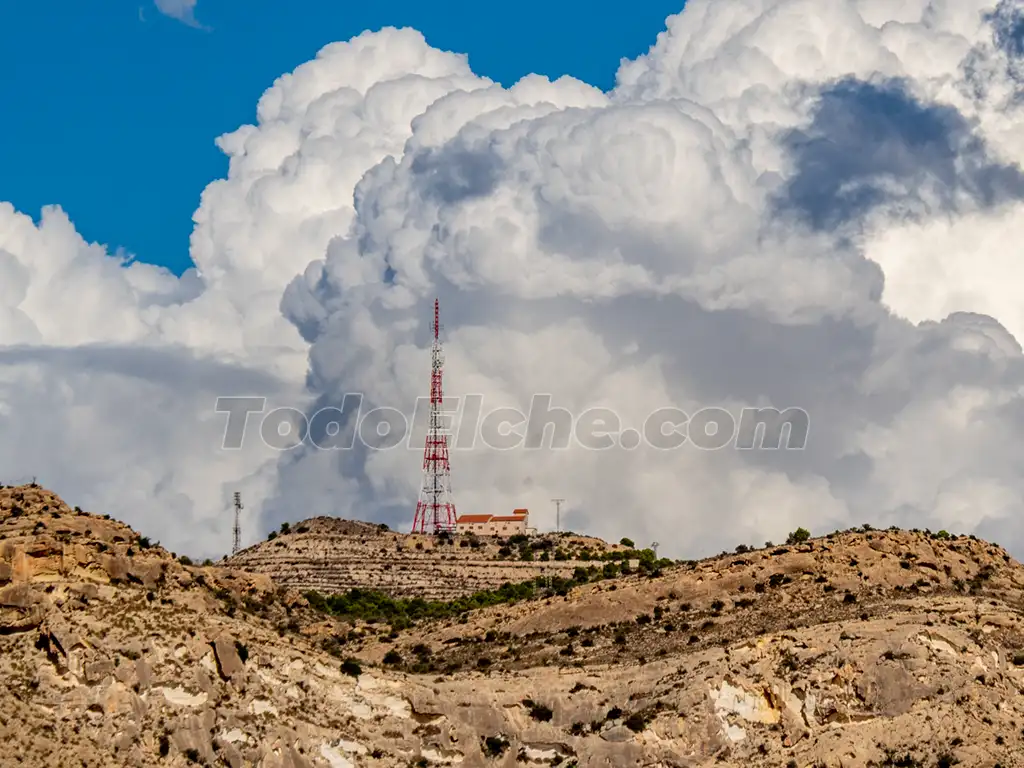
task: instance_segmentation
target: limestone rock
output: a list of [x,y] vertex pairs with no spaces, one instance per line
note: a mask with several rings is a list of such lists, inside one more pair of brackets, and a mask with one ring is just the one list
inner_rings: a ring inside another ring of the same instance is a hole
[[223,680],[229,680],[243,671],[244,666],[233,637],[227,633],[221,633],[212,643],[216,658],[218,671]]
[[[392,628],[318,613],[295,589],[279,588],[268,576],[225,567],[183,565],[118,522],[71,510],[42,488],[0,489],[0,566],[0,743],[25,764],[43,768],[218,764],[239,768],[338,768],[342,766],[475,765],[684,766],[740,765],[751,768],[786,765],[864,768],[870,765],[1015,765],[1024,748],[1024,671],[1016,666],[1024,624],[1017,610],[1024,569],[996,546],[964,538],[939,541],[923,533],[849,531],[794,547],[770,548],[664,568],[663,574],[599,579],[569,592]],[[474,585],[501,574],[536,572],[511,566],[461,553],[431,576],[440,555],[372,526],[326,522],[290,536],[316,553],[316,536],[349,536],[365,547],[399,543],[404,551],[376,553],[379,570],[361,573],[338,561],[309,577],[322,586],[357,578],[379,584],[387,564],[414,568],[391,584],[400,595],[463,572]],[[12,502],[23,512],[8,518]]]
[[24,632],[38,627],[43,621],[46,610],[46,601],[44,595],[25,583],[12,583],[0,589],[0,634]]

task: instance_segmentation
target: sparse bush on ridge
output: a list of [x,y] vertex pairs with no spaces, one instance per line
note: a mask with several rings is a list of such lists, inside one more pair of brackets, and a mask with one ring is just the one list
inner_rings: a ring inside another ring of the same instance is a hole
[[809,540],[811,536],[809,531],[807,529],[800,527],[788,535],[786,543],[791,545],[794,544],[803,543]]

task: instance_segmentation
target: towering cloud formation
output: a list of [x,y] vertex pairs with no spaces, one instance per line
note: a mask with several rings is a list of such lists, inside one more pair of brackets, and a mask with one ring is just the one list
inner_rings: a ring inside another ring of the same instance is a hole
[[800,524],[816,530],[864,523],[971,530],[1024,550],[1015,513],[1024,499],[1022,409],[1024,315],[1013,297],[1013,246],[1024,228],[1024,144],[1011,127],[1020,116],[1024,15],[1016,2],[892,0],[691,0],[645,56],[621,66],[616,90],[607,94],[575,80],[529,77],[507,90],[473,74],[463,57],[431,49],[415,31],[386,30],[334,45],[272,86],[259,103],[258,122],[219,139],[231,172],[204,192],[191,245],[197,269],[180,280],[146,264],[122,262],[81,241],[60,211],[48,211],[38,226],[9,208],[0,210],[0,330],[17,345],[0,353],[0,464],[154,531],[172,546],[218,555],[230,540],[227,498],[240,487],[266,526],[325,512],[407,524],[416,499],[421,448],[324,450],[332,429],[318,416],[305,445],[283,453],[264,448],[252,429],[239,451],[220,450],[225,415],[212,412],[215,395],[262,395],[312,415],[328,405],[344,409],[341,437],[355,425],[346,393],[363,393],[362,414],[377,406],[411,410],[427,388],[430,305],[440,295],[446,326],[449,395],[482,395],[484,408],[529,408],[538,393],[577,416],[602,406],[636,429],[657,409],[799,407],[811,417],[803,451],[634,447],[453,451],[454,494],[463,512],[530,506],[541,524],[551,497],[568,498],[568,525],[606,536],[658,541],[676,556],[781,536]]

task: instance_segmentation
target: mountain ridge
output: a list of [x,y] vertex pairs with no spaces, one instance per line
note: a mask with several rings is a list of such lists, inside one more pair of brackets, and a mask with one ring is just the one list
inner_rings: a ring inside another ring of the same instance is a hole
[[73,510],[44,488],[0,488],[0,738],[7,747],[0,765],[62,766],[249,765],[265,768],[351,768],[355,766],[725,766],[1019,766],[1024,722],[1024,627],[1021,617],[1024,568],[1000,547],[976,539],[908,531],[846,531],[787,546],[737,553],[625,576],[596,574],[561,594],[539,587],[529,598],[410,622],[398,629],[374,615],[331,615],[265,576],[230,567],[188,565],[117,521]]

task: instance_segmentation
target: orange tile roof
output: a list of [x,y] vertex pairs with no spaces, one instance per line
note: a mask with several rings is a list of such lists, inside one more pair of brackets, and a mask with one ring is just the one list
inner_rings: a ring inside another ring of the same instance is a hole
[[493,519],[493,515],[484,514],[473,514],[469,515],[463,515],[456,519],[457,524],[462,523],[485,523],[490,521]]
[[490,518],[490,522],[522,522],[525,518],[521,515],[513,515],[511,516],[494,516]]
[[513,511],[513,515],[518,516],[523,516],[528,515],[528,510],[526,509],[517,509]]

